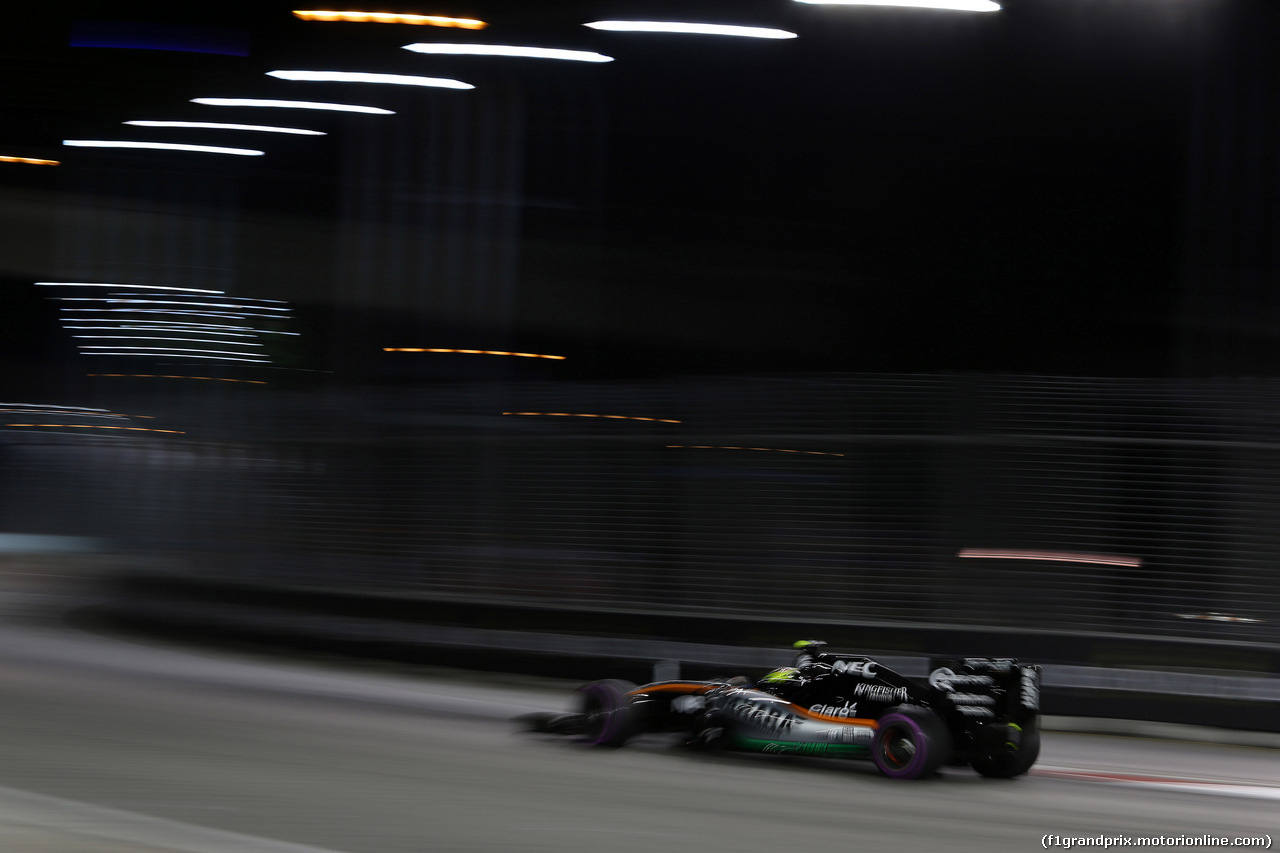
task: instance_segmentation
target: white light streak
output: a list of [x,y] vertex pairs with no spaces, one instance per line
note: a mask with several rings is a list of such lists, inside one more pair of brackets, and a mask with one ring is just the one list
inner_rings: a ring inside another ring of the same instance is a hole
[[65,406],[54,404],[43,404],[24,402],[0,402],[0,406],[20,406],[51,410],[73,410],[79,412],[109,412],[109,410],[100,408],[92,408],[72,406]]
[[[256,334],[241,332],[224,332],[201,328],[178,328],[160,325],[154,326],[74,326],[69,325],[62,327],[69,330],[86,331],[143,331],[156,332],[216,334],[229,337],[255,338]],[[77,336],[72,337],[88,338],[105,336]]]
[[267,71],[267,75],[281,79],[293,81],[324,82],[347,82],[385,84],[457,89],[475,89],[474,85],[453,79],[382,73],[291,70]]
[[230,98],[194,98],[191,102],[205,105],[305,109],[334,111],[386,115],[393,115],[394,111],[370,106],[316,102],[286,100]]
[[328,135],[324,132],[298,128],[224,123],[209,122],[133,120],[122,122],[127,125],[150,127],[166,127],[233,130],[244,131],[267,132],[302,135]]
[[814,5],[852,5],[920,8],[978,12],[997,12],[1003,7],[990,0],[795,0],[799,2]]
[[222,354],[237,356],[242,356],[248,353],[233,351],[215,351],[198,348],[179,348],[148,346],[126,346],[104,345],[78,345],[78,349],[107,349],[136,351],[138,350],[170,352],[197,353]]
[[223,303],[190,302],[186,301],[127,298],[70,297],[57,297],[56,301],[96,301],[117,304],[125,303],[138,304],[179,305],[189,307],[231,308],[238,309],[251,308],[262,311],[289,311],[289,308],[277,308],[269,306],[247,306]]
[[[204,358],[222,361],[236,361],[260,364],[271,364],[270,360],[264,359],[257,359],[241,358],[213,355],[204,355],[182,354],[180,358]],[[85,352],[80,354],[87,356],[156,356],[164,353],[146,353],[130,352],[111,351],[107,352]]]
[[70,282],[53,282],[44,281],[33,283],[38,286],[78,287],[136,288],[169,291],[180,291],[216,295],[224,295],[224,291],[176,287],[132,284],[94,283]]
[[[169,321],[140,319],[125,321],[131,323],[145,323],[149,325],[122,325],[118,324],[106,326],[76,326],[64,325],[65,329],[102,330],[125,329],[135,330],[196,331],[206,332],[213,329],[231,329],[239,331],[254,331],[253,326],[236,325],[192,323],[183,321]],[[179,329],[178,326],[194,327],[190,329]],[[107,320],[89,321],[90,322],[107,322]]]
[[771,39],[790,39],[798,37],[795,33],[779,29],[758,27],[683,22],[633,21],[609,20],[592,22],[583,25],[590,28],[607,31],[717,35]]
[[69,411],[70,407],[61,407],[56,409],[38,408],[19,408],[15,409],[5,408],[0,408],[0,412],[11,414],[74,415],[84,418],[99,418],[115,420],[128,420],[129,416],[104,411],[100,412],[88,411]]
[[66,146],[77,147],[103,148],[148,149],[180,151],[248,156],[260,156],[265,153],[261,150],[172,143],[126,141],[114,140],[79,140],[63,139],[62,144]]
[[538,58],[602,63],[614,61],[612,57],[588,51],[501,45],[434,43],[417,43],[404,46],[404,49],[420,53],[433,54],[492,56]]
[[1026,551],[1014,549],[990,549],[964,548],[956,555],[961,558],[986,559],[1009,559],[1039,561],[1084,563],[1134,567],[1142,566],[1142,558],[1090,553],[1049,551]]
[[165,341],[174,342],[202,342],[229,345],[260,347],[264,345],[260,343],[238,342],[219,340],[176,338],[143,336],[81,335],[76,335],[72,338],[82,339],[141,340]]
[[214,317],[232,319],[244,319],[245,314],[213,311],[176,311],[161,309],[145,309],[91,308],[62,308],[62,312],[93,313],[153,313],[177,316],[191,316]]

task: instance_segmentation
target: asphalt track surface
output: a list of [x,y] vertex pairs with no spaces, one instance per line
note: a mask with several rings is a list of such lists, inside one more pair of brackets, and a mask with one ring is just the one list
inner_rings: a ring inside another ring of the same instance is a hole
[[562,709],[568,701],[567,686],[444,673],[426,678],[327,665],[282,662],[95,636],[48,625],[0,624],[0,738],[0,851],[11,853],[416,853],[423,851],[853,850],[1026,851],[1042,848],[1043,836],[1280,835],[1280,752],[1276,749],[1083,734],[1046,733],[1040,766],[1021,780],[986,780],[963,768],[906,784],[880,777],[869,763],[748,755],[703,756],[653,737],[619,750],[593,750],[563,739],[520,733],[510,720],[525,711]]

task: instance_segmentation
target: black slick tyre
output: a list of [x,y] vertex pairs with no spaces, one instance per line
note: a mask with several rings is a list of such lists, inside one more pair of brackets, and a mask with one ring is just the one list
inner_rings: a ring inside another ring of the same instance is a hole
[[623,745],[630,735],[634,733],[635,714],[628,695],[637,686],[627,681],[608,679],[589,683],[578,688],[584,739],[590,746],[615,747]]

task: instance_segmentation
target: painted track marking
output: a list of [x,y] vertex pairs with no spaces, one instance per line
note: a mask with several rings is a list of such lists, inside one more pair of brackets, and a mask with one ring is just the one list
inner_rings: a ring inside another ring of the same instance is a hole
[[340,853],[344,851],[264,838],[225,830],[220,830],[108,807],[0,786],[0,824],[32,826],[60,837],[69,835],[95,837],[178,853]]

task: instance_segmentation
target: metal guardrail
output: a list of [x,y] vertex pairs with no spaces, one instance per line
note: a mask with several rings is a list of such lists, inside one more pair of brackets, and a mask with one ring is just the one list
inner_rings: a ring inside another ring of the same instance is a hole
[[1178,380],[987,376],[826,375],[692,378],[650,383],[496,382],[386,389],[337,389],[274,395],[226,387],[177,397],[145,382],[114,408],[152,412],[187,435],[107,439],[0,431],[6,462],[0,529],[106,537],[190,576],[353,587],[380,592],[519,599],[567,606],[640,607],[743,616],[770,614],[861,622],[883,620],[1133,634],[1280,645],[1280,539],[1275,524],[1280,498],[1280,380]]
[[[400,623],[381,619],[286,612],[268,607],[213,605],[206,603],[144,603],[121,601],[113,609],[127,617],[195,627],[202,626],[241,631],[249,629],[284,635],[361,643],[393,643],[455,649],[463,666],[468,651],[495,651],[522,654],[655,662],[668,660],[761,671],[788,664],[794,658],[794,650],[650,639],[586,636],[559,633]],[[1205,697],[1251,702],[1280,703],[1280,675],[1231,675],[1052,664],[1044,664],[1042,677],[1045,688],[1066,688],[1187,697]],[[928,672],[928,658],[921,655],[876,655],[876,659],[910,677],[925,677]]]

